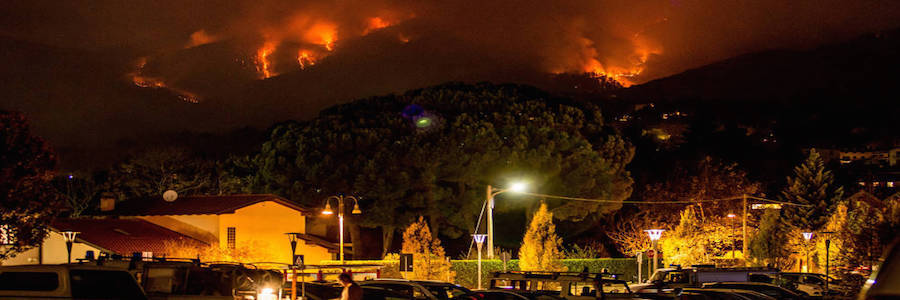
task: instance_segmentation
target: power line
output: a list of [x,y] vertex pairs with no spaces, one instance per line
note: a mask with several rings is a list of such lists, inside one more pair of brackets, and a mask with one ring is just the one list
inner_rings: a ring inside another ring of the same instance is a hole
[[[636,204],[654,205],[659,204],[689,204],[724,201],[742,200],[744,196],[737,196],[725,198],[711,199],[672,201],[638,201],[620,200],[598,199],[583,198],[552,195],[526,192],[519,192],[519,194],[540,197],[567,200],[580,201],[584,202],[607,203]],[[811,207],[812,205],[799,204],[774,200],[752,196],[747,196],[747,198],[766,202],[804,207]]]

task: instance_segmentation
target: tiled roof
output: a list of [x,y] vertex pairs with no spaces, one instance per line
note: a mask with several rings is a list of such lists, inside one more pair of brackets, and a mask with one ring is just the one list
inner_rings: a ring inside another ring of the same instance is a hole
[[128,256],[135,252],[151,251],[155,254],[160,253],[166,253],[167,242],[184,243],[190,246],[206,246],[207,244],[179,233],[140,219],[118,219],[103,218],[99,219],[55,219],[51,226],[54,230],[61,231],[71,230],[81,232],[76,236],[77,242],[84,242],[115,253]]
[[180,196],[174,201],[170,202],[163,200],[162,196],[142,199],[133,199],[117,203],[114,210],[102,213],[108,215],[131,216],[166,215],[214,215],[232,213],[238,209],[264,201],[272,201],[302,212],[309,211],[299,205],[279,196],[268,194],[242,194],[244,195]]

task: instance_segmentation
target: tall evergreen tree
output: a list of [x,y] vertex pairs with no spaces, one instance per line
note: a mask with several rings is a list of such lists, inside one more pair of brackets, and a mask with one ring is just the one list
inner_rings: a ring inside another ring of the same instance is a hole
[[553,222],[553,214],[548,211],[546,204],[542,203],[532,219],[528,229],[525,234],[522,245],[519,251],[519,265],[521,270],[526,271],[565,271],[566,267],[559,261],[563,258],[562,247],[562,239],[557,236]]
[[826,170],[824,162],[816,151],[812,149],[807,159],[794,169],[794,176],[787,178],[787,185],[780,197],[783,201],[809,206],[785,205],[782,211],[785,221],[795,229],[804,231],[808,230],[813,231],[821,229],[828,220],[830,213],[843,196],[843,188],[834,185],[834,177],[831,171]]

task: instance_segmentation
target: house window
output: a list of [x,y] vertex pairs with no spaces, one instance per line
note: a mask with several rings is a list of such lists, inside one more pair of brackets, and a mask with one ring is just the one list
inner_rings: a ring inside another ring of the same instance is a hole
[[888,182],[887,183],[887,187],[893,188],[895,183],[892,181]]
[[236,243],[236,228],[234,227],[228,227],[227,230],[227,247],[230,249],[235,249]]
[[14,244],[15,241],[14,236],[14,230],[11,229],[9,225],[0,225],[0,245],[10,245]]

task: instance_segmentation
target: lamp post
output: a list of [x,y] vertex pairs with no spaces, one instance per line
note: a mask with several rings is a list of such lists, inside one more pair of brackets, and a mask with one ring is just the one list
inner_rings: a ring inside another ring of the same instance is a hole
[[73,244],[76,238],[77,234],[81,233],[80,232],[72,231],[64,231],[60,233],[63,235],[66,244],[67,252],[67,263],[71,263],[71,255]]
[[[732,259],[735,259],[736,243],[736,234],[735,230],[736,226],[732,226]],[[732,213],[730,213],[726,216],[733,221],[735,220],[736,215]],[[731,225],[735,225],[737,224],[733,224]]]
[[807,243],[805,251],[806,253],[806,262],[805,264],[806,268],[806,272],[809,272],[810,269],[809,264],[809,243],[814,233],[810,232],[802,232],[803,237],[806,241]]
[[297,263],[293,260],[295,259],[297,242],[298,238],[297,233],[292,232],[290,233],[285,233],[288,237],[290,243],[291,251],[291,262],[290,266],[291,274],[291,300],[295,300],[297,296],[296,289],[296,280],[297,278],[295,264]]
[[525,183],[518,182],[512,184],[509,188],[503,189],[499,189],[495,188],[490,185],[487,186],[487,200],[487,211],[488,215],[487,222],[487,255],[489,259],[492,259],[494,254],[493,245],[494,234],[493,218],[494,197],[500,194],[508,191],[517,192],[521,192],[525,191],[526,187]]
[[[652,268],[654,272],[657,268],[657,263],[658,251],[656,250],[658,241],[665,230],[663,229],[650,229],[644,231],[648,233],[650,240],[651,238],[653,253],[653,257]],[[652,277],[652,272],[650,276]]]
[[323,215],[330,215],[335,214],[330,205],[330,200],[335,199],[338,204],[339,236],[339,258],[342,265],[344,264],[344,200],[354,200],[354,205],[351,214],[357,215],[361,213],[358,197],[341,195],[335,196],[331,196],[325,199],[325,206],[322,212]]
[[482,288],[482,246],[486,238],[486,234],[473,234],[473,237],[476,243],[477,247],[478,254],[477,273],[477,277],[478,289],[481,290]]
[[825,263],[826,265],[825,276],[826,274],[825,283],[825,296],[829,295],[830,290],[829,288],[830,278],[829,274],[830,248],[831,241],[830,240],[830,234],[832,234],[836,232],[827,231],[826,232],[822,232],[822,234],[826,234],[825,247],[826,245],[826,259]]

